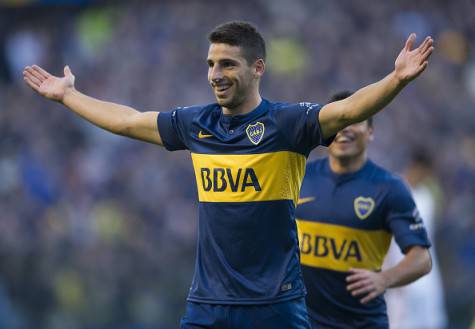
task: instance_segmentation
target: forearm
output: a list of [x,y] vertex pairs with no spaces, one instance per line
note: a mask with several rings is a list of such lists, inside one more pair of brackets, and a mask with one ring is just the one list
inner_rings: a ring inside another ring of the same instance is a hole
[[380,273],[385,279],[387,288],[393,288],[403,286],[413,282],[431,271],[431,257],[428,250],[426,248],[418,247],[413,247],[397,265]]
[[347,98],[340,101],[330,103],[324,106],[320,112],[319,119],[324,137],[327,138],[335,134],[339,131],[352,124],[364,121],[382,109],[395,98],[398,93],[402,90],[407,83],[399,79],[393,71],[381,80],[358,90],[354,94]]
[[62,102],[65,106],[83,118],[99,127],[116,134],[126,135],[127,127],[127,123],[132,116],[141,113],[130,107],[100,100],[88,96],[81,93],[72,87],[68,92],[65,93]]
[[395,70],[381,80],[358,90],[352,95],[343,101],[347,110],[342,112],[347,125],[363,121],[367,119],[378,112],[391,102],[396,97],[406,84],[396,77]]

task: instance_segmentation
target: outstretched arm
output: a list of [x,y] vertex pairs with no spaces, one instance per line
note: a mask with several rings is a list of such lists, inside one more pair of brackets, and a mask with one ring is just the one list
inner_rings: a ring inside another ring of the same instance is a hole
[[157,126],[157,120],[158,112],[140,112],[130,107],[109,102],[102,101],[88,96],[81,93],[74,88],[74,84],[75,78],[68,66],[64,67],[64,77],[57,77],[50,74],[39,66],[34,65],[31,67],[26,67],[23,73],[25,82],[34,90],[41,95],[48,99],[60,102],[68,108],[90,122],[113,133],[157,144],[162,145],[162,141]]
[[349,274],[346,279],[347,281],[347,289],[354,297],[363,297],[359,300],[364,304],[367,303],[378,296],[384,293],[386,289],[403,286],[413,282],[426,274],[430,272],[432,266],[430,253],[426,247],[414,246],[405,254],[405,257],[395,266],[380,272],[375,272],[363,269],[350,269]]
[[330,103],[324,106],[320,112],[319,119],[323,134],[325,138],[332,136],[345,127],[354,123],[360,122],[365,120],[379,111],[392,101],[395,96],[411,81],[421,74],[426,68],[428,64],[428,60],[434,49],[433,44],[433,38],[427,37],[418,48],[411,50],[416,38],[416,34],[411,34],[407,40],[405,45],[399,54],[395,62],[395,70],[381,80],[365,87],[359,90],[349,97],[343,100]]

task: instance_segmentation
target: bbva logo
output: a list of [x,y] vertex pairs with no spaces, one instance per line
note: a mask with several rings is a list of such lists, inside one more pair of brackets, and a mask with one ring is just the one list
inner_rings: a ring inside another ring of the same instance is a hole
[[223,192],[229,189],[231,192],[245,192],[249,187],[249,189],[253,188],[255,192],[260,192],[262,189],[257,176],[253,168],[238,168],[234,174],[232,168],[201,168],[201,180],[203,191]]
[[300,249],[302,254],[308,255],[312,255],[315,257],[331,257],[337,260],[342,260],[346,261],[351,258],[361,262],[362,258],[360,247],[356,240],[348,240],[344,239],[340,242],[333,238],[319,235],[312,236],[311,234],[303,233],[300,238]]

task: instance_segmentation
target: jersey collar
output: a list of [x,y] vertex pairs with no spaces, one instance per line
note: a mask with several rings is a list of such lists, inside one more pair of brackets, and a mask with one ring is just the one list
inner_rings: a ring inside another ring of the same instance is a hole
[[324,170],[332,179],[336,183],[342,183],[356,178],[362,175],[368,170],[371,165],[371,160],[369,159],[368,158],[361,168],[354,172],[341,174],[338,174],[332,171],[329,164],[329,158],[327,158],[324,165]]
[[260,104],[252,111],[245,114],[237,115],[226,115],[221,112],[220,121],[226,126],[238,126],[252,121],[259,117],[268,111],[270,102],[265,99],[262,99]]

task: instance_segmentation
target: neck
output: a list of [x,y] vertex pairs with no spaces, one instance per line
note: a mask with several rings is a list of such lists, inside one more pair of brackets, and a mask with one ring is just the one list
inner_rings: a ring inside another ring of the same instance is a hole
[[222,110],[225,115],[241,115],[246,114],[258,107],[262,100],[262,99],[258,91],[256,91],[251,95],[245,99],[244,99],[242,103],[241,103],[235,107],[231,108],[226,107],[222,107]]
[[367,159],[366,151],[362,153],[362,154],[352,158],[338,158],[331,155],[329,156],[329,160],[330,168],[333,172],[339,174],[352,173],[357,171],[362,168],[365,163]]

